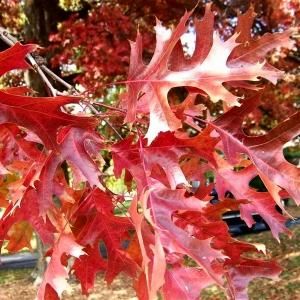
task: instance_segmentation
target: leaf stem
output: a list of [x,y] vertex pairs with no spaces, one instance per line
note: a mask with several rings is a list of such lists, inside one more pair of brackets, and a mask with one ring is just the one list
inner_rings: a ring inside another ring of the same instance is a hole
[[77,91],[75,87],[68,83],[56,74],[45,65],[40,65],[41,69],[56,81],[60,83],[64,86],[69,90],[73,90],[77,92]]
[[196,120],[201,124],[197,125],[204,128],[207,124],[207,121],[196,116],[191,115],[187,113],[183,113],[184,115],[192,118]]
[[93,105],[100,106],[108,109],[111,110],[117,111],[125,114],[126,112],[126,110],[112,106],[102,103],[98,102],[92,102]]
[[116,134],[122,141],[123,139],[122,135],[118,132],[118,130],[110,123],[111,122],[106,119],[104,120],[107,124]]

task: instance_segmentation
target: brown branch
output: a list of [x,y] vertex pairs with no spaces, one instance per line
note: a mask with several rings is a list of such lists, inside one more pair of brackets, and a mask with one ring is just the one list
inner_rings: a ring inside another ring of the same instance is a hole
[[[31,54],[27,54],[26,57],[33,68],[40,76],[43,81],[47,87],[50,92],[50,93],[52,96],[56,96],[58,91],[55,89],[39,65]],[[7,32],[4,28],[0,27],[0,39],[10,46],[12,46],[18,42],[18,40]]]
[[107,124],[116,134],[122,141],[123,139],[122,135],[118,132],[118,131],[109,121],[105,119],[106,120],[104,120]]
[[[69,94],[70,93],[80,96],[80,92],[73,86],[67,82],[57,75],[51,70],[43,63],[39,63],[37,59],[36,60],[32,54],[27,54],[26,57],[29,62],[35,71],[38,73],[50,92],[52,96],[65,95],[64,93],[57,90],[53,86],[47,77],[46,74],[54,80],[58,82],[66,88],[67,88]],[[110,110],[117,111],[122,113],[126,113],[125,110],[108,105],[102,103],[96,102],[91,103],[87,100],[83,100],[80,104],[83,109],[85,109],[82,104],[84,104],[96,115],[102,114],[92,105],[100,106]],[[0,39],[4,41],[7,45],[12,46],[18,42],[18,40],[10,34],[4,28],[0,27]],[[122,135],[118,131],[107,119],[103,119],[106,123],[116,134],[120,139],[123,139]]]
[[106,108],[110,110],[112,110],[120,112],[124,114],[126,113],[126,110],[122,109],[112,106],[99,102],[92,102],[91,104],[98,106],[100,106]]
[[[33,68],[40,76],[43,81],[49,90],[52,96],[63,95],[65,94],[57,90],[53,86],[45,74],[45,73],[49,76],[54,80],[58,82],[68,89],[68,92],[79,96],[80,94],[75,87],[68,83],[56,74],[51,70],[44,64],[38,63],[34,57],[29,53],[26,57]],[[12,46],[19,41],[10,34],[4,28],[0,27],[0,39],[4,41],[7,45]],[[91,110],[95,112],[93,105],[101,106],[111,110],[119,111],[120,112],[125,113],[125,111],[121,109],[115,107],[100,103],[89,103],[88,101],[84,101]],[[98,110],[96,114],[99,114]]]
[[39,67],[41,67],[41,69],[56,81],[60,83],[64,86],[69,90],[73,90],[77,92],[76,88],[70,84],[68,83],[56,74],[46,66],[43,64]]
[[[118,132],[118,131],[107,119],[103,119],[104,123],[105,121],[106,123],[116,134],[122,141],[123,139],[122,135]],[[95,115],[98,115],[99,113],[90,103],[86,101],[82,101],[83,103],[87,105],[88,109],[89,107]]]

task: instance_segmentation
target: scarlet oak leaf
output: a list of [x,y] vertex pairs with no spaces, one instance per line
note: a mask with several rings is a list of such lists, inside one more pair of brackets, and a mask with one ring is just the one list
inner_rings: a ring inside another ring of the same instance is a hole
[[74,237],[70,234],[62,233],[59,237],[53,248],[52,256],[45,273],[41,284],[38,291],[37,298],[40,300],[42,300],[46,297],[45,292],[47,284],[48,284],[55,290],[59,297],[61,297],[62,293],[68,286],[67,282],[68,272],[66,267],[62,264],[61,259],[64,254],[72,256],[78,258],[82,255],[85,255],[85,253],[82,249],[84,248],[78,244],[74,241]]
[[49,220],[44,221],[39,215],[38,196],[36,192],[33,188],[27,188],[27,189],[18,207],[16,207],[12,204],[9,205],[4,214],[0,220],[0,246],[2,246],[3,241],[7,235],[11,227],[16,223],[23,221],[27,221],[37,233],[43,242],[43,243],[52,245],[53,241],[53,234],[55,230],[53,226],[49,222]]
[[[189,60],[176,54],[177,59],[176,64],[172,70],[172,53],[177,49],[180,38],[186,31],[186,23],[193,12],[186,13],[182,18],[173,32],[166,30],[158,20],[156,27],[156,47],[152,58],[147,66],[142,62],[142,42],[140,34],[137,35],[136,43],[131,42],[131,59],[127,84],[128,86],[127,113],[125,121],[134,122],[136,113],[138,100],[144,105],[140,110],[145,113],[150,113],[150,124],[146,135],[149,145],[161,131],[174,131],[181,127],[181,122],[172,111],[168,102],[168,93],[171,88],[183,86],[201,89],[206,92],[212,101],[216,102],[222,99],[230,106],[239,105],[238,97],[229,92],[222,84],[226,82],[232,82],[236,85],[238,81],[258,81],[260,76],[275,83],[283,73],[274,68],[266,67],[261,60],[263,54],[270,49],[270,39],[266,37],[260,41],[252,47],[251,59],[247,56],[243,59],[245,53],[243,44],[240,46],[242,50],[235,54],[234,59],[230,61],[230,56],[238,45],[249,41],[245,41],[246,33],[242,32],[241,42],[237,41],[240,33],[236,32],[231,38],[224,42],[213,31],[213,15],[208,5],[201,26],[195,26],[197,39],[195,52]],[[272,43],[273,47],[282,46],[283,40]],[[204,35],[204,28],[207,29]],[[291,42],[287,46],[291,47]]]
[[166,271],[165,280],[166,281],[162,291],[165,300],[181,299],[184,300],[194,300],[198,299],[202,289],[206,287],[215,283],[209,275],[200,269],[181,267],[177,266]]
[[4,51],[0,52],[0,76],[11,70],[16,69],[25,69],[29,68],[29,64],[25,61],[25,56],[31,52],[32,52],[38,47],[35,45],[22,45],[19,43],[17,43],[10,48]]
[[103,241],[107,250],[107,265],[105,278],[109,285],[120,272],[124,271],[130,276],[134,277],[137,271],[137,265],[135,262],[125,250],[122,243],[127,240],[130,240],[129,231],[134,228],[128,218],[122,217],[114,216],[113,211],[112,199],[105,193],[98,189],[94,189],[85,199],[77,212],[77,216],[85,220],[85,224],[77,235],[77,240],[84,245],[95,245],[96,242]]
[[[262,261],[245,258],[244,255],[248,252],[255,252],[264,251],[263,245],[253,245],[233,239],[230,235],[226,224],[222,219],[223,213],[228,209],[237,210],[239,206],[246,204],[246,201],[242,201],[230,199],[225,199],[214,205],[210,204],[200,212],[180,212],[176,215],[177,225],[183,228],[188,228],[193,236],[202,239],[213,237],[212,245],[214,249],[222,249],[223,253],[229,257],[224,262],[223,268],[215,264],[215,271],[221,273],[225,272],[227,280],[226,288],[229,298],[236,299],[248,299],[246,295],[246,290],[247,286],[251,280],[257,277],[265,277],[276,278],[280,271],[279,265],[271,261]],[[188,299],[198,299],[199,293],[195,296],[195,293],[205,286],[213,283],[212,278],[209,278],[206,273],[200,272],[196,269],[190,269],[188,273],[182,271],[176,265],[178,273],[172,274],[173,269],[169,267],[170,274],[166,274],[166,282],[171,279],[172,288],[163,287],[163,293],[172,295],[173,291],[183,295]],[[190,276],[202,277],[203,281],[187,280]],[[171,275],[174,279],[168,278]],[[236,182],[236,178],[232,179]]]
[[4,92],[11,94],[23,96],[27,94],[27,93],[31,93],[33,92],[32,89],[29,88],[25,86],[21,86],[17,87],[11,87],[3,89],[1,90]]
[[82,289],[83,295],[88,295],[89,291],[94,287],[94,283],[96,276],[97,272],[103,271],[107,269],[107,264],[104,259],[100,257],[100,251],[97,244],[93,247],[89,246],[83,249],[86,255],[80,257],[76,259],[72,267],[76,276],[80,281]]
[[56,171],[59,165],[64,161],[71,163],[71,169],[73,167],[80,171],[83,176],[84,176],[91,186],[95,186],[102,187],[102,186],[99,180],[100,172],[96,162],[95,163],[91,157],[96,153],[89,153],[90,148],[89,144],[92,144],[100,151],[102,144],[102,140],[96,133],[78,128],[68,128],[68,130],[61,130],[58,135],[59,141],[59,152],[52,152],[47,158],[40,175],[39,180],[35,185],[40,196],[40,213],[43,214],[53,205],[52,197],[54,193],[54,183],[53,179],[55,176]]
[[[126,114],[125,121],[132,123],[131,134],[117,143],[107,142],[95,130],[96,118],[68,114],[70,103],[79,103],[80,97],[29,97],[30,90],[23,87],[0,89],[0,205],[6,209],[0,220],[0,249],[6,239],[9,251],[17,251],[29,245],[33,229],[44,243],[52,247],[47,253],[51,258],[38,292],[38,299],[58,299],[67,287],[67,275],[73,272],[81,282],[82,292],[87,295],[94,284],[97,273],[102,270],[109,285],[119,273],[123,272],[132,278],[139,298],[145,300],[156,299],[159,294],[166,299],[198,299],[203,288],[214,283],[226,289],[228,296],[234,299],[245,299],[247,284],[256,277],[276,278],[281,269],[272,261],[261,261],[249,258],[250,253],[266,252],[263,246],[238,241],[231,237],[227,223],[223,219],[223,213],[238,210],[249,227],[254,223],[253,214],[262,215],[277,240],[281,232],[286,232],[285,223],[286,217],[277,212],[274,200],[280,205],[280,196],[288,194],[300,201],[299,170],[285,161],[282,151],[283,144],[300,133],[298,112],[264,136],[248,137],[242,130],[243,119],[258,106],[258,98],[241,99],[251,90],[257,90],[264,85],[255,84],[263,78],[275,83],[282,73],[265,61],[265,55],[274,48],[284,46],[291,48],[293,44],[289,39],[290,31],[264,35],[259,38],[252,37],[253,8],[238,17],[235,33],[228,40],[222,40],[214,31],[214,15],[208,4],[203,19],[194,21],[196,39],[195,52],[190,56],[184,54],[181,39],[186,31],[192,12],[187,12],[173,31],[166,29],[158,20],[155,29],[157,42],[153,56],[147,64],[143,60],[143,48],[141,34],[137,34],[136,42],[132,42],[127,94],[121,101],[122,109],[96,113],[97,118],[108,118],[119,128],[121,115]],[[0,76],[13,68],[27,68],[26,55],[36,47],[17,45],[0,54]],[[131,189],[129,194],[122,195],[113,193],[109,188],[111,177],[108,167],[113,165],[116,178],[123,175],[121,180]],[[213,122],[208,107],[198,103],[208,96],[212,102],[223,100],[226,112]],[[118,214],[120,201],[132,196],[130,216]],[[258,174],[269,191],[261,192],[248,186],[250,182]],[[177,91],[177,87],[184,87],[188,93],[182,102]],[[219,202],[211,201],[212,189],[217,189]],[[226,198],[226,191],[231,191],[234,199]],[[106,160],[104,165],[100,156],[100,150]],[[184,123],[190,127],[178,130]],[[214,173],[214,183],[208,173]],[[103,129],[105,136],[110,132]],[[147,134],[142,133],[148,127]]]
[[[136,236],[135,241],[138,242],[140,250],[140,256],[138,256],[136,260],[142,268],[143,271],[137,279],[135,280],[134,285],[137,295],[142,299],[148,300],[150,295],[155,295],[157,291],[160,287],[163,280],[163,275],[158,278],[156,277],[153,281],[150,272],[151,264],[151,257],[153,260],[154,251],[149,246],[149,239],[146,238],[150,236],[150,239],[153,243],[154,237],[149,229],[150,227],[145,218],[144,215],[139,213],[137,205],[138,205],[137,197],[135,197],[132,202],[129,211],[132,222],[136,232]],[[159,259],[161,259],[160,269],[156,274],[160,274],[165,272],[166,264],[165,260],[162,259],[164,255],[159,255]],[[152,272],[156,271],[157,264],[153,264]]]
[[199,132],[203,131],[202,130],[202,129],[199,125],[194,122],[193,117],[196,117],[203,116],[203,111],[207,109],[206,108],[203,104],[194,104],[197,94],[194,93],[189,91],[189,93],[185,100],[181,103],[177,105],[171,106],[171,107],[177,118],[181,119],[183,122]]
[[[184,230],[178,227],[173,220],[173,216],[178,211],[199,211],[207,204],[193,197],[184,197],[185,189],[174,189],[170,179],[167,181],[166,186],[161,183],[161,177],[154,164],[159,165],[166,173],[175,174],[178,168],[173,168],[174,163],[170,163],[169,155],[175,163],[181,156],[187,154],[189,146],[199,152],[201,148],[201,138],[197,137],[189,145],[189,141],[176,138],[170,133],[162,133],[147,147],[142,140],[138,141],[136,145],[131,145],[129,140],[122,141],[113,147],[113,157],[115,165],[115,172],[117,176],[125,168],[130,172],[138,186],[138,196],[141,202],[144,217],[152,225],[154,232],[151,243],[145,241],[142,234],[144,226],[143,217],[135,212],[136,208],[132,208],[131,214],[136,228],[143,257],[143,268],[147,281],[149,299],[154,296],[164,283],[164,275],[166,268],[166,252],[168,255],[177,254],[188,255],[198,262],[205,270],[216,282],[220,282],[219,275],[214,273],[211,267],[211,263],[217,258],[221,259],[225,257],[218,251],[211,248],[211,238],[200,240],[194,237]],[[204,150],[208,145],[203,145]],[[168,184],[173,189],[167,188]]]
[[[12,172],[13,164],[17,161],[22,161],[32,165],[32,169],[34,164],[37,168],[40,163],[42,163],[45,158],[45,154],[37,149],[36,144],[26,140],[27,135],[19,128],[13,124],[2,124],[0,127],[0,141],[3,145],[0,150],[0,161],[7,170],[7,174],[9,168]],[[21,169],[17,170],[22,174]]]
[[228,295],[234,299],[241,300],[248,299],[247,292],[247,287],[250,281],[256,278],[260,277],[264,277],[276,280],[281,272],[281,269],[276,262],[272,261],[262,261],[251,259],[242,259],[238,266],[236,266],[228,271],[229,276],[228,277]]
[[250,181],[257,175],[255,167],[251,165],[237,172],[232,170],[234,167],[227,163],[219,157],[218,162],[218,173],[216,179],[216,186],[219,197],[224,197],[224,191],[230,191],[237,200],[246,200],[249,202],[240,204],[241,217],[250,228],[255,222],[251,214],[257,213],[267,222],[275,238],[279,241],[279,233],[284,232],[289,232],[285,226],[286,218],[276,210],[275,206],[276,204],[271,195],[267,192],[258,192],[249,186]]
[[219,132],[224,148],[225,154],[230,161],[235,161],[237,153],[244,153],[248,155],[258,171],[271,181],[280,187],[285,189],[296,202],[300,204],[300,169],[286,161],[283,155],[283,145],[300,134],[300,127],[299,122],[300,112],[297,112],[266,134],[261,136],[253,137],[247,136],[243,133],[242,124],[244,117],[254,109],[257,105],[259,100],[256,96],[249,99],[240,107],[233,108],[210,124]]
[[76,167],[82,174],[90,184],[92,186],[96,186],[101,187],[99,180],[100,173],[99,168],[92,158],[97,158],[101,149],[103,146],[103,141],[101,137],[93,131],[90,131],[79,128],[72,128],[66,132],[60,145],[60,155],[63,160],[70,162],[72,166]]
[[138,299],[143,300],[149,300],[147,289],[147,286],[146,277],[144,273],[142,273],[139,277],[134,283],[134,287],[136,294],[138,298]]
[[173,214],[177,211],[201,211],[206,205],[194,197],[184,197],[185,190],[169,190],[158,182],[153,181],[150,190],[146,192],[146,203],[143,204],[145,218],[152,224],[163,247],[170,253],[175,252],[190,256],[217,282],[220,282],[220,278],[215,273],[211,266],[212,262],[217,259],[223,259],[227,257],[211,247],[211,239],[200,240],[194,237],[191,237],[188,232],[176,226],[173,220]]
[[178,143],[184,145],[190,149],[192,149],[192,153],[195,154],[199,155],[200,158],[207,160],[210,165],[214,166],[216,163],[215,164],[215,159],[213,154],[215,150],[216,146],[220,140],[219,137],[214,137],[213,134],[213,127],[209,126],[208,125],[205,129],[200,132],[197,136],[191,137],[187,137],[185,138],[181,137],[178,139]]
[[[231,66],[238,66],[251,64],[256,62],[260,60],[265,60],[267,53],[276,48],[283,47],[289,49],[293,48],[295,43],[290,37],[293,32],[293,28],[282,32],[270,33],[265,33],[262,37],[258,38],[251,38],[251,30],[254,19],[256,15],[252,6],[249,10],[238,18],[238,23],[235,32],[240,33],[236,41],[241,44],[235,48],[232,52],[227,63]],[[264,67],[269,70],[277,70],[272,66],[266,62]]]
[[148,177],[157,165],[165,172],[167,180],[171,188],[174,189],[179,185],[188,185],[187,181],[179,165],[179,158],[186,153],[185,145],[171,133],[162,133],[151,145],[147,147],[145,139],[141,139],[135,144],[131,144],[133,138],[129,138],[116,144],[112,148],[112,152],[114,163],[114,169],[116,176],[120,176],[123,169],[127,169],[137,181],[139,191],[141,191],[148,186]]
[[188,184],[186,179],[179,165],[179,161],[180,157],[186,153],[184,146],[179,144],[180,141],[175,138],[173,134],[167,133],[162,133],[156,140],[152,142],[151,146],[143,148],[139,147],[139,151],[141,156],[143,156],[144,162],[146,166],[150,170],[157,164],[161,166],[165,173],[172,189],[174,189],[179,185],[184,184]]
[[197,96],[197,94],[190,91],[189,92],[188,96],[184,99],[184,101],[179,104],[172,106],[172,108],[177,118],[182,119],[183,119],[189,116],[192,121],[192,117],[195,116],[203,115],[203,111],[207,108],[202,104],[195,105],[195,101]]
[[[64,105],[78,102],[80,98],[63,96],[55,97],[34,97],[24,96],[24,92],[29,90],[26,88],[11,88],[13,89],[0,90],[0,106],[1,110],[0,123],[13,123],[26,128],[37,134],[44,144],[49,149],[57,149],[56,135],[59,128],[66,126],[72,126],[86,128],[90,129],[95,127],[96,122],[93,118],[87,117],[80,117],[64,113],[62,109]],[[28,68],[29,66],[25,60],[26,55],[35,49],[35,45],[23,45],[17,43],[7,50],[0,53],[0,75],[10,70],[17,68]]]
[[70,126],[88,128],[93,128],[96,124],[95,119],[88,117],[79,117],[62,112],[62,106],[71,103],[75,103],[79,101],[79,97],[71,97],[63,96],[38,98],[40,97],[31,97],[15,95],[0,91],[0,104],[1,112],[0,123],[8,122],[17,124],[17,125],[22,126],[32,131],[38,135],[48,149],[57,149],[57,145],[56,136],[59,128],[66,126]]
[[220,138],[211,137],[212,128],[208,128],[199,133],[196,137],[188,138],[186,135],[182,136],[177,136],[170,132],[160,133],[156,139],[147,147],[145,139],[140,139],[136,144],[132,144],[132,138],[128,138],[112,146],[112,155],[114,162],[114,172],[118,178],[121,174],[123,169],[128,170],[137,182],[139,192],[149,186],[148,179],[149,175],[153,178],[158,177],[160,181],[162,177],[156,168],[158,165],[166,176],[166,182],[164,183],[174,189],[179,186],[183,185],[188,186],[187,180],[180,165],[180,159],[186,156],[189,157],[193,155],[199,155],[200,158],[208,161],[212,165],[216,164],[212,153]]

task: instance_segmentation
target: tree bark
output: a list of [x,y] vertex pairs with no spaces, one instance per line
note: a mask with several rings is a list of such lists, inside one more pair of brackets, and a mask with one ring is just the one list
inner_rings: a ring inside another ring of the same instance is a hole
[[[45,47],[49,45],[49,35],[57,29],[57,24],[68,16],[68,13],[64,11],[60,8],[58,4],[58,0],[45,1],[43,0],[25,0],[24,5],[24,12],[26,16],[26,23],[24,29],[24,37],[25,43],[35,43],[41,46]],[[31,88],[35,91],[41,96],[47,96],[47,90],[45,87],[44,83],[38,75],[31,69],[28,73],[28,81]]]
[[39,236],[36,236],[37,248],[38,259],[34,270],[31,275],[34,280],[35,280],[35,285],[39,285],[42,281],[43,275],[45,272],[47,265],[45,257],[45,248]]
[[25,28],[25,37],[27,42],[35,42],[40,45],[45,46],[49,45],[49,41],[48,38],[50,33],[56,31],[57,27],[57,23],[65,19],[69,14],[60,8],[58,4],[60,2],[57,0],[46,1],[44,0],[25,0],[24,10],[27,20]]

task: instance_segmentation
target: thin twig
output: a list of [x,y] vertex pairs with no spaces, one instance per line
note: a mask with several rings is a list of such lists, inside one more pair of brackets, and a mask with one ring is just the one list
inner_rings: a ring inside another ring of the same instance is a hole
[[[96,115],[102,114],[98,111],[98,110],[87,101],[84,100],[80,102],[79,105],[85,110],[87,108],[88,108]],[[84,103],[85,107],[83,105]]]
[[[54,80],[58,82],[68,89],[69,94],[71,91],[74,94],[79,96],[80,94],[75,87],[68,83],[57,75],[44,64],[39,64],[31,54],[27,54],[26,57],[33,68],[40,76],[43,81],[49,90],[52,96],[63,95],[65,94],[57,90],[53,86],[45,74],[45,73],[49,76]],[[101,103],[96,103],[98,102],[91,103],[87,100],[83,100],[78,104],[85,110],[87,106],[95,115],[101,114],[93,105],[104,107],[111,110],[117,111],[122,113],[126,113],[126,111],[112,106]],[[0,37],[4,42],[10,46],[12,46],[18,42],[18,40],[6,31],[4,28],[0,27]],[[116,134],[120,139],[123,139],[122,135],[118,131],[107,119],[103,119],[106,123]],[[86,107],[83,106],[85,103]]]
[[76,88],[70,84],[68,83],[56,74],[46,66],[44,65],[40,65],[41,69],[56,81],[60,83],[64,86],[69,90],[73,90],[77,92]]
[[47,77],[44,73],[40,67],[36,62],[34,58],[29,54],[26,56],[29,61],[31,64],[33,68],[39,75],[49,90],[51,95],[55,97],[57,95],[57,91],[50,82]]
[[116,128],[106,119],[103,120],[107,123],[107,124],[116,134],[122,141],[123,139],[123,138]]
[[199,123],[199,126],[204,126],[204,128],[207,124],[207,121],[204,120],[196,116],[191,115],[187,113],[183,113],[184,115],[192,118],[196,120],[202,124],[200,125]]
[[[106,119],[104,119],[104,120],[108,126],[112,129],[121,140],[123,140],[123,137],[122,136],[114,126]],[[96,115],[100,113],[91,105],[92,106],[88,106]],[[88,104],[90,103],[86,103],[86,101],[85,100],[83,103]]]
[[[38,64],[34,57],[29,53],[26,57],[33,68],[40,76],[52,95],[54,96],[59,95],[65,95],[53,87],[53,86],[45,74],[46,73],[53,79],[61,84],[68,89],[69,92],[75,92],[75,95],[80,95],[76,88],[67,82],[57,75],[44,64]],[[12,46],[19,41],[10,34],[2,27],[0,27],[0,37],[7,45]],[[127,112],[125,110],[108,105],[101,103],[96,102],[90,103],[88,101],[84,101],[93,112],[94,109],[93,105],[104,107],[108,109],[125,113]],[[98,110],[96,114],[99,114]]]
[[[32,65],[33,69],[38,73],[50,92],[50,93],[52,96],[56,96],[57,95],[57,91],[52,85],[43,71],[39,65],[31,54],[27,54],[26,57],[31,65]],[[17,43],[19,41],[18,40],[7,32],[4,28],[0,27],[0,37],[4,42],[10,46],[11,46]]]
[[117,111],[125,114],[126,112],[126,110],[122,109],[112,106],[99,102],[92,102],[91,104],[98,106],[100,106],[108,109],[111,110]]

